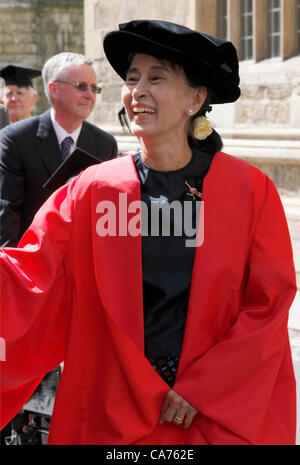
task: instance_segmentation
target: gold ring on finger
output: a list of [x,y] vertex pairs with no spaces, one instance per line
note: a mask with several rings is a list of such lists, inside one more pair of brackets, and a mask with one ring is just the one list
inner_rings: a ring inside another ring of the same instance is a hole
[[173,421],[175,424],[181,424],[184,419],[184,418],[179,417],[175,415]]

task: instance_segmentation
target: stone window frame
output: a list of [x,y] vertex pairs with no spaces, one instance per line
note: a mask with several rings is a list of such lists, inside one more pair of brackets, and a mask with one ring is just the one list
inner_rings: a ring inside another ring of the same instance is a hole
[[[300,51],[297,47],[297,33],[296,14],[299,0],[280,0],[280,55],[274,59],[280,59],[284,60],[291,57],[299,56]],[[253,56],[252,61],[256,62],[267,59],[272,59],[268,56],[267,39],[267,8],[268,0],[253,0]],[[218,14],[217,12],[218,0],[195,0],[195,28],[205,33],[217,36],[218,24]],[[240,1],[234,0],[227,0],[227,39],[233,42],[237,49],[240,61],[244,61],[242,58],[241,49],[242,45],[240,32],[241,28],[241,14]]]

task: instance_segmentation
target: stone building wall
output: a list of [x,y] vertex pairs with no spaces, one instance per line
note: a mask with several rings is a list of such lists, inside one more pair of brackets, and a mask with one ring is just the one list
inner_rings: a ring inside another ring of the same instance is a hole
[[[41,69],[46,60],[51,56],[62,51],[68,51],[84,53],[83,14],[83,0],[0,0],[0,67],[11,64]],[[39,99],[33,113],[40,113],[48,107],[48,102],[44,95],[41,78],[37,78],[33,81],[39,93]]]
[[241,97],[236,103],[217,107],[213,109],[212,116],[213,122],[223,137],[225,147],[228,152],[248,160],[260,168],[272,178],[279,189],[300,193],[300,57],[296,56],[286,60],[276,59],[255,62],[240,62],[241,90]]

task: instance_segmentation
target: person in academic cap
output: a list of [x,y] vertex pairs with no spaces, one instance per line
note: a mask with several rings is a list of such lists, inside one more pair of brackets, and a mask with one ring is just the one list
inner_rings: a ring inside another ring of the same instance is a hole
[[122,97],[130,129],[140,140],[140,149],[86,170],[51,196],[38,213],[17,249],[1,250],[5,310],[4,314],[7,357],[3,373],[3,416],[7,421],[35,387],[46,370],[64,360],[64,371],[56,397],[48,444],[165,445],[223,445],[294,444],[296,425],[295,382],[287,328],[288,312],[296,292],[295,273],[290,238],[282,205],[274,184],[266,175],[246,162],[221,152],[222,140],[205,117],[212,104],[236,102],[240,94],[237,53],[231,43],[170,22],[150,20],[135,20],[121,25],[104,37],[104,51],[110,63],[123,80]]
[[[51,57],[45,64],[42,71],[45,92],[51,106],[45,113],[23,120],[4,128],[0,134],[0,247],[17,245],[21,237],[30,224],[36,212],[53,191],[86,166],[115,157],[117,150],[117,144],[114,137],[86,120],[93,110],[97,95],[102,91],[98,85],[94,61],[81,54],[64,52]],[[0,72],[6,80],[7,89],[26,89],[30,92],[30,80],[41,72],[13,66],[8,66]],[[59,170],[54,181],[53,176]],[[51,177],[51,184],[47,183]],[[66,162],[70,155],[71,159]]]
[[9,65],[1,69],[0,75],[5,81],[5,85],[2,100],[8,111],[11,123],[31,117],[32,110],[36,103],[38,95],[37,91],[33,86],[32,79],[33,79],[41,75],[41,71],[33,69],[12,65]]

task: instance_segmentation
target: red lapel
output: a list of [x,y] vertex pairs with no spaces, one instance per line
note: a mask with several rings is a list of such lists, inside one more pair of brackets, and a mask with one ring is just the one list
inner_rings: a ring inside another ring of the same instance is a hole
[[[96,173],[92,197],[94,264],[99,293],[104,306],[117,325],[132,339],[140,350],[144,353],[144,334],[143,311],[142,282],[142,269],[141,236],[135,237],[129,234],[120,237],[118,233],[119,219],[119,193],[127,195],[127,205],[134,201],[140,201],[140,184],[138,180],[133,157],[128,155],[109,162],[101,164]],[[102,200],[110,200],[116,207],[116,236],[107,235],[101,238],[97,232],[97,222],[101,216],[97,211]],[[136,215],[128,214],[128,219]]]
[[249,248],[251,215],[249,215],[250,208],[244,208],[253,204],[252,191],[249,187],[249,165],[231,156],[218,152],[215,156],[203,184],[202,200],[204,204],[204,239],[202,245],[196,249],[192,277],[188,312],[180,363],[177,379],[193,362],[197,358],[207,351],[222,335],[228,326],[234,319],[238,310],[238,301],[237,297],[245,272],[244,265],[247,261],[247,255]]

